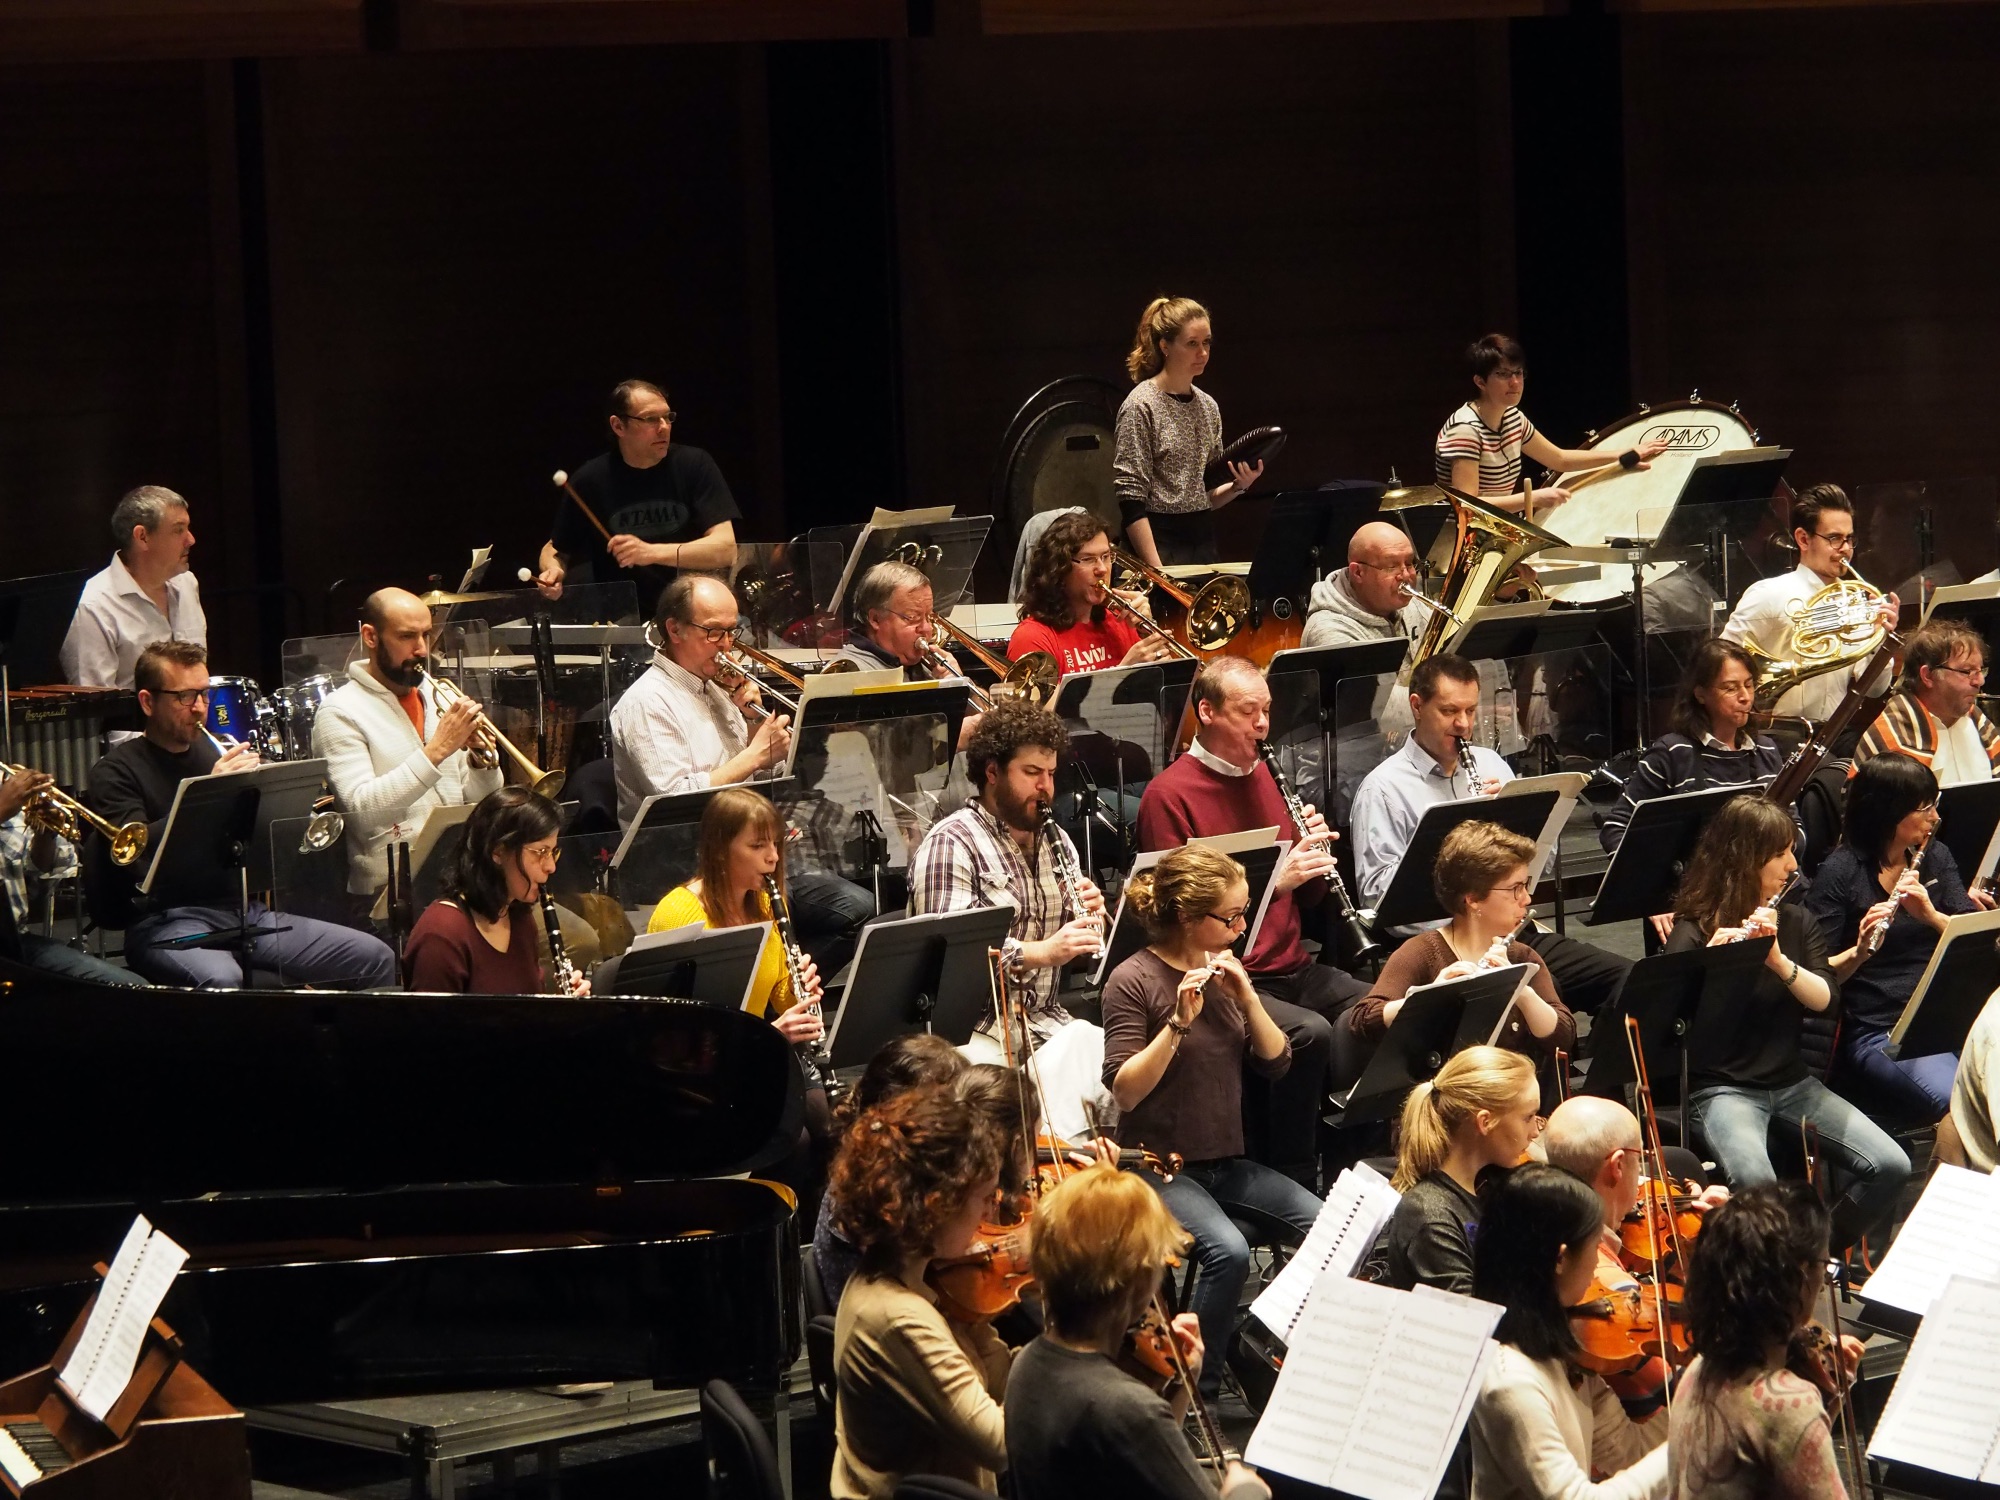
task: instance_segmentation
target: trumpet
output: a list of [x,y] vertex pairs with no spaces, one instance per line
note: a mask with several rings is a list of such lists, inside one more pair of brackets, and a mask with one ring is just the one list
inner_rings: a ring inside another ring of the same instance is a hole
[[[109,838],[113,862],[122,867],[132,865],[146,850],[149,838],[148,825],[136,821],[120,826],[113,824],[53,784],[32,798],[22,809],[25,819],[34,827],[45,830],[73,844],[81,843],[85,824]],[[29,767],[0,762],[0,779],[28,774]]]
[[[539,795],[552,799],[560,793],[567,776],[561,769],[543,771],[503,734],[484,711],[479,710],[476,721],[480,730],[489,735],[499,749],[505,751],[519,766],[532,790]],[[455,682],[425,671],[441,709],[448,709],[456,700],[472,701]]]
[[1241,578],[1227,574],[1213,578],[1197,592],[1192,594],[1168,576],[1121,549],[1114,549],[1114,563],[1173,598],[1186,612],[1186,645],[1206,654],[1221,651],[1248,625],[1253,608],[1249,585]]
[[[1043,708],[1052,699],[1061,675],[1059,663],[1051,653],[1040,651],[1026,652],[1021,659],[1011,661],[986,648],[979,640],[943,615],[933,613],[932,624],[965,649],[999,679],[990,693],[974,688],[982,710],[989,710],[1001,698],[1023,699]],[[951,675],[960,675],[959,665],[942,645],[933,642],[926,647],[926,654],[935,666],[946,668]]]

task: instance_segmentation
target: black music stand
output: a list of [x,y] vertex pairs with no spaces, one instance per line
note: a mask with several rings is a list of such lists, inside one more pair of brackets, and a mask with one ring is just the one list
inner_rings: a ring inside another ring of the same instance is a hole
[[1407,637],[1396,637],[1313,648],[1294,648],[1275,652],[1267,667],[1267,675],[1306,671],[1319,677],[1319,698],[1325,730],[1330,733],[1372,717],[1372,696],[1368,713],[1342,716],[1338,713],[1338,684],[1345,680],[1373,679],[1399,671],[1411,645]]
[[1611,858],[1586,921],[1593,926],[1647,917],[1672,910],[1677,886],[1703,829],[1722,805],[1740,795],[1762,795],[1756,784],[1740,784],[1646,799],[1637,803],[1627,831]]
[[[1249,905],[1255,917],[1231,948],[1239,958],[1246,957],[1267,911],[1273,876],[1282,851],[1277,841],[1248,848],[1231,848],[1243,839],[1242,834],[1190,838],[1187,843],[1217,847],[1244,868],[1249,888]],[[1091,977],[1092,985],[1100,985],[1117,966],[1147,944],[1147,935],[1143,924],[1129,907],[1122,889],[1112,917],[1110,940]],[[1134,874],[1158,862],[1167,851],[1151,851],[1137,856],[1130,873]]]
[[2000,824],[2000,780],[1986,780],[1951,786],[1941,790],[1938,803],[1939,825],[1936,837],[1951,853],[1965,884],[1970,885]]
[[60,662],[60,649],[72,623],[81,592],[94,573],[87,569],[0,580],[0,744],[8,761],[15,761],[12,734],[10,691],[15,677],[28,684],[61,682],[64,674]]
[[764,942],[773,924],[766,921],[710,930],[695,924],[662,932],[641,934],[624,954],[603,961],[593,975],[592,995],[690,998],[699,1003],[732,1010],[748,1008],[752,984]]
[[[635,877],[651,872],[654,877],[639,894],[642,900],[657,900],[659,895],[695,874],[699,821],[721,786],[712,786],[689,792],[654,794],[645,798],[612,855],[610,865],[614,880],[622,880],[628,863],[633,864]],[[777,806],[797,794],[798,786],[795,777],[783,777],[740,784],[765,796]],[[618,893],[622,904],[626,895],[621,885]]]
[[1281,491],[1271,497],[1270,509],[1248,577],[1252,598],[1276,615],[1278,600],[1290,601],[1290,607],[1302,609],[1315,583],[1335,568],[1345,566],[1352,537],[1367,522],[1377,518],[1382,485],[1374,482],[1360,482],[1309,491]]
[[1925,970],[1890,1035],[1887,1054],[1898,1059],[1960,1052],[1975,1020],[2000,982],[2000,951],[1996,951],[1996,939],[2000,939],[2000,911],[1979,911],[1948,917]]
[[1957,586],[1965,591],[1965,596],[1934,600],[1924,615],[1924,622],[1929,623],[1933,619],[1959,621],[1977,631],[1990,645],[2000,641],[2000,584],[1968,584]]
[[1471,613],[1466,627],[1449,640],[1448,650],[1469,660],[1509,660],[1583,648],[1594,640],[1607,611],[1589,608],[1564,609],[1546,608],[1530,612],[1517,612],[1503,606],[1482,606]]
[[[1058,789],[1078,793],[1077,820],[1083,836],[1079,842],[1084,870],[1088,873],[1100,868],[1094,854],[1093,828],[1108,793],[1115,791],[1115,820],[1119,839],[1127,838],[1125,811],[1129,786],[1147,781],[1172,759],[1197,663],[1187,658],[1072,674],[1062,679],[1049,708],[1072,729],[1065,770],[1075,783]],[[1149,740],[1142,744],[1120,730],[1139,731],[1140,725],[1121,722],[1140,709],[1150,710]]]
[[994,906],[878,922],[862,927],[846,994],[826,1041],[835,1069],[863,1067],[884,1044],[901,1034],[928,1030],[962,1047],[993,1008],[988,951],[1002,945],[1014,914],[1011,906]]
[[1430,874],[1444,839],[1456,827],[1470,821],[1491,821],[1539,845],[1542,832],[1561,795],[1551,789],[1512,796],[1473,797],[1435,805],[1426,809],[1377,908],[1374,923],[1378,931],[1441,922],[1450,916],[1437,901]]
[[884,516],[863,526],[855,537],[825,608],[845,622],[854,589],[867,570],[886,560],[907,560],[932,582],[936,607],[948,611],[966,596],[974,566],[994,521],[992,516],[949,516],[939,519],[920,512]]
[[[1688,1093],[1689,1055],[1699,1035],[1702,1040],[1727,1034],[1733,1042],[1735,1028],[1746,1023],[1748,995],[1775,939],[1765,937],[1729,944],[1652,955],[1637,961],[1593,1032],[1595,1043],[1580,1092],[1626,1102],[1628,1091],[1638,1083],[1624,1034],[1624,1016],[1638,1021],[1640,1050],[1650,1079],[1672,1076],[1679,1081],[1678,1100],[1661,1101],[1655,1088],[1655,1103],[1684,1101]],[[1679,1144],[1687,1144],[1687,1121],[1682,1113]]]
[[1411,990],[1355,1084],[1335,1101],[1336,1111],[1327,1116],[1328,1123],[1343,1128],[1393,1117],[1412,1088],[1435,1075],[1447,1059],[1472,1041],[1484,1042],[1497,1025],[1526,971],[1525,965],[1513,965]]
[[[325,760],[265,764],[243,772],[192,777],[181,781],[139,891],[158,909],[229,903],[237,906],[237,925],[164,940],[158,947],[230,948],[237,953],[245,989],[252,987],[254,946],[259,930],[249,923],[250,889],[270,890],[275,883],[270,852],[273,823],[308,820],[325,784]],[[290,930],[282,926],[262,930],[276,933]]]
[[855,729],[878,723],[936,715],[945,720],[947,747],[956,745],[961,724],[970,709],[970,684],[940,681],[934,684],[900,684],[852,693],[804,697],[798,722],[793,725],[792,749],[786,773],[805,785],[812,780],[804,771],[795,771],[802,756],[823,764],[829,737],[839,729]]

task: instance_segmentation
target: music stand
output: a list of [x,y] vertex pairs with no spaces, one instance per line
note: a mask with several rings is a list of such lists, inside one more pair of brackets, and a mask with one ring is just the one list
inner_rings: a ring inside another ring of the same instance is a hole
[[6,760],[17,761],[13,746],[10,695],[14,675],[31,684],[60,682],[64,676],[59,651],[72,623],[81,592],[93,573],[86,569],[0,580],[0,743],[4,743]]
[[1425,811],[1376,910],[1374,924],[1378,931],[1444,921],[1449,918],[1432,889],[1431,873],[1444,839],[1453,829],[1469,821],[1490,821],[1537,844],[1561,794],[1550,789],[1517,795],[1479,796],[1434,805]]
[[947,507],[941,516],[936,510],[898,513],[878,510],[856,537],[826,606],[835,618],[846,621],[853,589],[863,575],[875,565],[892,559],[910,561],[931,581],[936,607],[948,611],[965,597],[976,561],[994,520],[991,516],[955,517]]
[[[1240,958],[1248,955],[1268,906],[1271,882],[1278,862],[1290,841],[1280,846],[1274,826],[1228,834],[1190,837],[1186,843],[1205,845],[1236,860],[1244,868],[1249,886],[1249,904],[1255,917],[1231,948]],[[1090,984],[1101,986],[1111,971],[1147,943],[1145,927],[1128,905],[1123,888],[1112,916],[1110,939],[1090,978]],[[1145,851],[1136,857],[1127,878],[1158,863],[1169,850]]]
[[[650,899],[695,874],[699,824],[706,807],[723,786],[711,786],[688,792],[647,795],[613,852],[609,865],[614,881],[621,878],[629,861],[637,867],[652,865],[657,879],[649,882],[641,898]],[[769,780],[753,780],[740,785],[763,795],[777,806],[796,795],[798,787],[795,777],[780,777]],[[648,860],[647,856],[663,846],[669,846],[665,859]],[[660,864],[669,866],[663,879],[658,879]],[[625,894],[621,886],[618,893],[622,904]]]
[[1596,637],[1605,611],[1587,608],[1557,610],[1546,600],[1533,600],[1515,604],[1481,605],[1467,615],[1465,625],[1453,633],[1445,649],[1469,660],[1507,660],[1577,649],[1588,645]]
[[1319,677],[1319,701],[1328,733],[1364,720],[1369,715],[1356,715],[1341,723],[1337,714],[1338,684],[1343,681],[1364,678],[1373,679],[1399,671],[1411,644],[1407,637],[1395,637],[1320,647],[1283,649],[1273,655],[1265,671],[1268,677],[1290,672],[1310,671]]
[[2000,583],[1974,582],[1939,587],[1927,602],[1923,618],[1925,625],[1934,619],[1959,621],[1976,630],[1989,645],[2000,641]]
[[690,998],[699,1003],[729,1010],[748,1009],[759,957],[772,923],[764,921],[710,930],[698,924],[639,935],[625,953],[602,962],[593,974],[592,995]]
[[[181,781],[139,890],[157,910],[229,902],[237,906],[237,926],[163,940],[161,947],[230,947],[238,954],[245,989],[252,987],[254,943],[259,930],[250,926],[249,909],[253,871],[258,890],[270,889],[275,884],[270,855],[272,823],[308,819],[325,783],[325,760],[269,763],[240,773],[195,776]],[[264,930],[274,933],[290,930],[281,926]]]
[[[477,806],[476,802],[431,807],[410,838],[394,841],[387,847],[393,863],[398,846],[407,850],[410,867],[410,908],[419,913],[441,894],[444,868],[463,840],[463,827]],[[386,921],[394,917],[389,905],[389,886],[385,885],[370,910],[371,921]]]
[[1412,1088],[1431,1077],[1461,1048],[1460,1035],[1468,1006],[1478,1005],[1487,1030],[1476,1037],[1482,1043],[1491,1032],[1526,972],[1525,965],[1512,965],[1412,989],[1355,1084],[1334,1102],[1338,1113],[1327,1118],[1337,1126],[1359,1125],[1393,1117]]
[[877,922],[861,928],[846,994],[826,1041],[835,1069],[864,1066],[884,1044],[899,1035],[919,1031],[933,1032],[962,1047],[990,1012],[993,1000],[987,952],[1003,943],[1014,915],[1013,907],[1002,905]]
[[1586,922],[1593,926],[1647,917],[1672,910],[1676,888],[1703,829],[1722,805],[1738,796],[1762,794],[1756,784],[1738,784],[1640,800],[1603,877]]
[[[809,677],[784,774],[799,777],[796,768],[801,755],[825,757],[829,737],[838,730],[935,715],[945,720],[947,748],[956,745],[962,722],[970,708],[970,684],[962,680],[927,683],[888,682],[876,687],[865,680],[872,674],[819,674]],[[863,678],[859,691],[840,692],[845,677]]]
[[1941,790],[1938,802],[1939,825],[1936,837],[1951,853],[1965,883],[1969,886],[1984,860],[1988,847],[2000,825],[2000,781],[1991,779],[1952,786]]
[[2000,911],[1981,911],[1949,916],[1926,967],[1889,1036],[1888,1054],[1899,1059],[1960,1052],[1975,1020],[2000,982],[2000,954],[1994,945],[2000,934]]
[[1346,564],[1349,546],[1356,532],[1378,514],[1382,484],[1362,481],[1334,489],[1278,492],[1274,495],[1248,578],[1251,596],[1279,618],[1274,602],[1287,599],[1302,608],[1313,587],[1326,573]]

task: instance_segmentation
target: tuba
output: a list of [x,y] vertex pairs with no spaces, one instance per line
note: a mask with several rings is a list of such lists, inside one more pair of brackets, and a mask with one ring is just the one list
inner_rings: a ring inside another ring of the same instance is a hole
[[1432,606],[1429,620],[1410,657],[1410,669],[1440,651],[1451,623],[1492,599],[1496,587],[1524,558],[1546,547],[1568,545],[1563,539],[1517,516],[1491,508],[1474,497],[1446,486],[1440,486],[1453,508],[1456,532],[1451,558],[1436,591],[1423,602]]
[[1877,652],[1889,633],[1877,614],[1884,594],[1865,580],[1849,562],[1843,575],[1791,607],[1790,649],[1776,656],[1748,635],[1740,643],[1756,667],[1755,708],[1768,711],[1789,691],[1807,679],[1850,667]]

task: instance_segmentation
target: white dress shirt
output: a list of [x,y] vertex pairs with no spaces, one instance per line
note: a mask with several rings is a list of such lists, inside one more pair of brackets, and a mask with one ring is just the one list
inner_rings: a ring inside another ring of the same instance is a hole
[[165,614],[130,574],[120,556],[115,553],[108,567],[86,582],[59,656],[66,679],[75,684],[133,689],[135,660],[145,647],[159,640],[174,639],[206,646],[206,619],[199,600],[198,583],[192,572],[183,572],[166,581],[167,607]]
[[[1791,608],[1826,586],[1828,581],[1802,563],[1790,573],[1757,581],[1746,589],[1722,631],[1722,639],[1740,644],[1749,636],[1763,652],[1774,657],[1788,657],[1792,648]],[[1778,714],[1807,717],[1817,722],[1828,719],[1844,698],[1851,684],[1851,673],[1835,670],[1817,676],[1784,693],[1773,706]]]
[[387,852],[390,842],[411,837],[431,808],[476,802],[503,785],[502,769],[474,770],[463,748],[434,765],[423,747],[437,726],[438,714],[429,680],[419,690],[426,726],[421,736],[397,695],[377,679],[363,660],[348,664],[348,681],[329,695],[318,708],[313,725],[313,754],[328,761],[328,778],[346,823],[350,893],[378,892],[387,882]]
[[[1456,761],[1436,762],[1411,733],[1399,750],[1389,756],[1366,777],[1354,797],[1350,825],[1361,906],[1377,909],[1425,811],[1432,806],[1479,794]],[[1498,753],[1476,744],[1471,750],[1480,778],[1505,784],[1515,777]]]
[[696,676],[662,653],[656,653],[651,669],[629,688],[614,707],[611,720],[618,816],[621,827],[629,827],[647,796],[699,791],[711,786],[711,771],[744,749],[749,738],[743,714],[721,688]]

